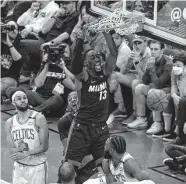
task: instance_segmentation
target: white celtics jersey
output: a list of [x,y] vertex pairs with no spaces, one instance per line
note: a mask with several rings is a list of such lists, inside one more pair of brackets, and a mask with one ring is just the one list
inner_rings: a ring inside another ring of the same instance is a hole
[[[12,117],[11,132],[12,141],[13,141],[16,148],[21,147],[26,151],[32,150],[39,146],[40,145],[39,136],[39,130],[36,124],[36,117],[39,113],[33,110],[31,110],[31,114],[30,115],[24,124],[21,124],[19,121],[17,114]],[[44,163],[47,159],[44,152],[40,154],[34,155],[29,156],[24,159],[18,161],[19,163],[32,166],[33,165],[38,165]]]
[[126,173],[124,169],[124,162],[128,160],[129,159],[135,159],[128,153],[126,151],[121,160],[121,161],[117,167],[115,168],[113,164],[112,160],[109,160],[109,164],[110,170],[114,178],[117,182],[134,182],[139,181],[135,178],[133,178]]

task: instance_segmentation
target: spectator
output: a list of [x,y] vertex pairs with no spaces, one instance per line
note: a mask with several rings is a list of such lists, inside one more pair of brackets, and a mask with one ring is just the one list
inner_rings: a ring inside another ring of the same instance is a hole
[[67,162],[63,163],[59,168],[58,173],[58,177],[59,177],[61,181],[60,184],[75,184],[75,179],[76,175],[73,165]]
[[[104,37],[102,33],[97,33],[89,32],[87,29],[86,34],[86,35],[84,43],[84,51],[86,51],[90,49],[93,49],[99,52],[103,50],[103,46],[105,42],[105,41]],[[76,40],[78,35],[81,34],[82,30],[82,25],[90,23],[96,20],[95,17],[92,16],[86,13],[86,6],[83,4],[80,10],[81,10],[81,14],[80,14],[78,22],[75,27],[71,35],[71,40],[72,40],[74,44],[76,44],[75,40]],[[75,47],[74,45],[73,48]]]
[[[114,121],[112,120],[117,117],[126,118],[127,116],[127,111],[124,104],[124,100],[122,94],[121,87],[118,81],[118,77],[114,71],[112,75],[111,74],[111,79],[109,84],[110,86],[110,92],[113,93],[114,93],[114,101],[117,105],[118,103],[118,108],[112,112],[107,122],[108,124],[110,121]],[[129,47],[125,38],[118,34],[114,32],[112,33],[112,37],[115,43],[118,50],[118,54],[117,59],[115,71],[120,71],[123,65],[127,62],[130,55],[131,51]],[[105,51],[106,49],[106,57],[108,56],[109,52],[107,45],[104,46],[106,46]]]
[[23,54],[19,44],[20,40],[20,37],[18,33],[18,26],[15,22],[11,21],[7,22],[5,25],[12,26],[12,29],[3,31],[3,27],[1,27],[1,32],[5,32],[3,33],[1,33],[2,38],[1,43],[1,87],[1,94],[4,95],[9,86],[10,87],[14,86],[15,88],[18,84],[18,80],[20,75],[20,71],[24,60],[25,59],[25,55]]
[[[57,13],[53,16],[43,25],[42,30],[39,35],[43,37],[42,38],[38,40],[23,40],[22,39],[21,44],[24,48],[26,53],[29,53],[30,57],[31,57],[32,63],[28,63],[27,65],[32,67],[33,68],[29,67],[25,68],[26,71],[31,71],[31,69],[36,68],[38,69],[38,65],[40,65],[41,58],[40,57],[40,48],[43,43],[42,47],[46,46],[44,45],[50,45],[53,41],[53,44],[56,44],[60,42],[66,41],[68,40],[73,29],[78,20],[78,13],[75,8],[75,1],[60,1],[59,4],[60,4],[60,8]],[[29,75],[28,73],[27,76]]]
[[[142,83],[142,77],[145,72],[147,62],[150,57],[150,51],[148,47],[147,46],[147,38],[143,36],[138,36],[136,34],[132,42],[133,44],[133,50],[130,54],[129,49],[128,50],[128,54],[125,55],[126,59],[126,62],[122,64],[120,71],[121,72],[116,72],[119,83],[130,88],[132,88],[134,109],[135,110],[135,99],[134,90],[137,85],[141,83]],[[124,120],[125,123],[130,122],[134,119],[135,115],[135,111],[134,112],[125,122]]]
[[[48,55],[48,53],[45,53],[43,59],[42,66],[40,71],[34,80],[35,82],[36,89],[34,90],[26,90],[29,102],[29,104],[33,106],[34,107],[36,111],[41,112],[45,114],[52,113],[54,113],[60,109],[62,109],[65,107],[65,103],[69,89],[74,91],[75,86],[71,79],[67,76],[65,74],[60,64],[57,64],[57,63],[56,59],[53,64],[51,59]],[[12,89],[10,89],[8,93],[10,93]]]
[[[178,170],[184,173],[185,175],[186,173],[186,147],[184,146],[172,145],[170,145],[166,147],[165,151],[170,158],[167,158],[163,160],[163,163],[168,166],[171,168],[169,169]],[[186,129],[185,130],[186,132]]]
[[11,20],[17,22],[17,20],[24,12],[28,10],[32,3],[32,1],[31,0],[21,1],[14,1],[4,0],[2,4],[1,5],[1,13],[3,21]]
[[60,135],[60,139],[62,143],[64,148],[66,147],[66,143],[67,139],[70,126],[76,114],[78,107],[78,100],[77,93],[78,92],[74,91],[70,93],[69,93],[67,101],[68,101],[68,104],[65,115],[60,118],[58,122],[58,130]]
[[[172,60],[170,62],[167,57],[163,55],[164,49],[164,44],[160,42],[152,40],[151,40],[149,44],[150,50],[151,48],[151,53],[152,57],[148,60],[148,62],[146,66],[146,71],[144,75],[143,76],[143,84],[138,84],[135,89],[135,99],[136,107],[137,119],[128,125],[129,128],[143,128],[147,127],[146,108],[145,102],[148,94],[149,90],[153,88],[160,89],[164,90],[166,93],[170,93],[171,80]],[[147,130],[147,133],[151,134],[155,134],[159,132],[163,129],[162,124],[161,114],[162,113],[153,111],[153,118],[154,122],[151,127]]]
[[36,37],[38,37],[37,34],[38,33],[42,30],[43,25],[57,12],[59,8],[57,4],[53,1],[46,0],[48,1],[39,1],[33,2],[30,8],[22,15],[18,18],[17,22],[19,26],[23,26],[24,28],[21,33],[22,38],[27,38],[30,34],[32,35],[36,35]]
[[[185,142],[185,136],[183,132],[183,128],[184,124],[186,121],[185,111],[186,99],[186,85],[185,87],[186,81],[185,69],[186,63],[186,56],[183,54],[180,55],[180,56],[174,59],[176,62],[174,64],[171,76],[171,95],[173,102],[176,116],[175,119],[176,124],[175,133],[174,131],[171,135],[169,131],[170,136],[169,134],[165,137],[164,138],[165,141],[173,141],[173,143],[180,144],[184,144]],[[171,127],[171,123],[169,119],[166,121],[165,122],[165,128],[167,127]],[[169,114],[165,114],[171,116],[170,112]]]

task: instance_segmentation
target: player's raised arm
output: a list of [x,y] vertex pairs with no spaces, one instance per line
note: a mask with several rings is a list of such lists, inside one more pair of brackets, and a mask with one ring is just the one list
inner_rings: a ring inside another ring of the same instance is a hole
[[77,78],[82,74],[83,70],[83,62],[84,62],[82,58],[83,47],[85,35],[85,28],[83,28],[82,33],[77,40],[77,41],[72,57],[72,72],[75,76]]
[[115,68],[116,67],[117,55],[118,54],[116,46],[114,42],[110,33],[103,33],[105,37],[110,53],[107,59],[106,64],[106,69],[105,67],[106,71],[105,70],[106,74],[106,75],[110,75]]

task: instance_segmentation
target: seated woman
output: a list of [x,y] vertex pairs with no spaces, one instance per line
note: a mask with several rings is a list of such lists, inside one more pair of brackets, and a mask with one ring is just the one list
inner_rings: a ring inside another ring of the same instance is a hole
[[[184,124],[186,121],[186,116],[185,112],[186,106],[186,55],[182,54],[177,58],[176,59],[176,63],[175,61],[171,76],[171,96],[173,100],[175,109],[176,119],[176,127],[175,132],[168,136],[163,138],[163,140],[168,141],[173,141],[173,143],[180,144],[186,143],[185,142],[185,136],[183,130]],[[170,121],[165,121],[165,127],[170,127]]]

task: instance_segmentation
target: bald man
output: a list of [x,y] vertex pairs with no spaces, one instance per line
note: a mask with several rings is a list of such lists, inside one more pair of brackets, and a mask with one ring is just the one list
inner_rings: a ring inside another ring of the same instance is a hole
[[75,179],[76,175],[73,165],[67,162],[64,163],[59,167],[58,176],[60,179],[61,184],[75,184]]
[[29,109],[28,100],[26,93],[23,89],[18,89],[13,91],[9,97],[12,101],[12,103],[15,107],[17,112],[14,116],[8,119],[6,123],[6,127],[7,140],[10,151],[10,157],[14,162],[14,167],[12,180],[12,184],[46,184],[47,182],[48,171],[47,166],[48,166],[47,162],[47,158],[45,153],[48,149],[48,141],[49,135],[47,123],[45,117],[40,113],[33,110]]

